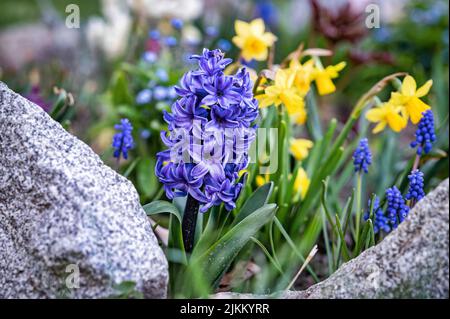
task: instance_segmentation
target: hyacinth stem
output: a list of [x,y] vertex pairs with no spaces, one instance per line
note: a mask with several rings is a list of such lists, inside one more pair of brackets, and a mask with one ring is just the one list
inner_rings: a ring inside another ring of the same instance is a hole
[[362,173],[358,172],[357,176],[356,195],[356,212],[355,233],[355,240],[357,244],[359,241],[360,228],[361,220],[361,207],[362,187]]
[[195,199],[189,194],[188,195],[185,208],[182,221],[182,229],[184,248],[187,253],[191,253],[194,245],[194,238],[196,226],[198,211],[199,206],[199,202]]
[[116,172],[119,172],[120,166],[120,156],[116,158],[115,167]]
[[412,171],[413,171],[419,168],[420,160],[420,155],[416,154],[415,160],[413,166]]

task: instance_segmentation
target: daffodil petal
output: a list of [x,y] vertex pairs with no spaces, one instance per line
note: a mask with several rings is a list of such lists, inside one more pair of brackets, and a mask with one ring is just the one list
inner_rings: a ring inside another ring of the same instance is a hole
[[416,92],[416,88],[417,88],[416,82],[412,76],[408,75],[404,78],[401,89],[401,93],[406,96],[414,96]]
[[394,114],[389,114],[391,115],[387,117],[387,121],[390,127],[393,131],[398,132],[402,130],[406,125],[407,123],[405,119],[401,116],[399,114],[393,113]]
[[375,134],[381,132],[386,127],[387,123],[384,121],[380,122],[374,127],[374,128],[372,132]]
[[414,97],[407,103],[406,108],[407,111],[410,117],[413,124],[417,124],[420,120],[422,117],[422,113],[427,110],[431,108],[431,107],[416,97]]
[[427,95],[433,83],[433,81],[431,80],[429,80],[422,86],[417,90],[415,96],[419,98],[424,96]]
[[260,36],[264,34],[265,27],[263,19],[259,18],[250,22],[250,29],[252,34],[255,35]]
[[367,112],[365,116],[368,121],[373,122],[378,122],[382,120],[384,116],[384,112],[382,108],[372,108]]
[[240,20],[236,20],[235,23],[235,30],[236,34],[240,37],[248,37],[250,34],[250,25],[246,22]]

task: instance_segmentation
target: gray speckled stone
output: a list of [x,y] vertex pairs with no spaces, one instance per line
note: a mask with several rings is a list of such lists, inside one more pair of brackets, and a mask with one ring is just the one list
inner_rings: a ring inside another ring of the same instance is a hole
[[[449,180],[447,179],[431,192],[412,209],[407,219],[400,226],[377,245],[369,249],[356,258],[343,265],[331,276],[326,280],[311,287],[304,291],[290,291],[283,294],[276,294],[270,297],[287,299],[328,298],[339,299],[362,298],[449,298]],[[263,297],[246,294],[221,293],[214,296],[214,298],[245,299]]]
[[[135,281],[137,289],[148,298],[166,298],[168,273],[167,261],[157,242],[145,213],[140,205],[138,195],[130,182],[103,164],[97,155],[85,144],[68,133],[37,106],[9,89],[0,81],[0,298],[55,298],[67,296],[76,298],[107,297],[115,293],[113,286],[124,281]],[[80,273],[79,288],[68,290],[65,283],[74,270],[66,267],[70,264],[78,265]]]

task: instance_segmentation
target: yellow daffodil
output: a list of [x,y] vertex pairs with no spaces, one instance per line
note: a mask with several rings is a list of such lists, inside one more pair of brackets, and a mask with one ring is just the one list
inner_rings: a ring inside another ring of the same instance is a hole
[[405,113],[405,109],[401,106],[395,105],[389,102],[385,102],[381,106],[373,108],[366,113],[366,119],[371,122],[378,123],[373,130],[373,133],[377,133],[381,131],[388,125],[393,131],[398,132],[405,128],[407,124],[407,117]]
[[292,122],[296,124],[301,125],[305,123],[307,118],[307,114],[303,98],[302,100],[302,104],[294,108],[288,108],[287,106],[287,111],[290,117]]
[[295,74],[286,69],[280,69],[276,72],[274,84],[265,88],[265,93],[256,97],[259,101],[259,107],[264,108],[272,105],[279,106],[282,102],[286,107],[288,114],[292,117],[294,122],[298,124],[303,124],[306,120],[306,111],[303,97],[297,89],[293,85]]
[[255,179],[256,185],[259,187],[267,183],[269,183],[270,179],[269,174],[264,174],[266,175],[257,175]]
[[309,153],[309,149],[313,147],[313,142],[309,140],[299,138],[301,139],[291,139],[290,144],[290,151],[296,160],[301,161],[307,157]]
[[301,94],[306,95],[310,89],[310,85],[313,79],[314,70],[315,70],[314,66],[314,62],[312,59],[302,64],[298,60],[294,59],[290,62],[289,68],[294,74],[294,84]]
[[308,191],[310,183],[310,179],[308,177],[306,172],[303,168],[299,168],[294,183],[294,190],[296,194],[300,194],[301,198],[304,199]]
[[336,65],[332,65],[325,68],[325,69],[319,64],[313,73],[315,82],[316,82],[317,88],[320,95],[325,95],[330,94],[336,91],[336,88],[332,80],[333,79],[338,77],[340,71],[345,68],[346,64],[345,62],[341,62]]
[[404,106],[406,110],[407,115],[410,117],[413,124],[417,124],[420,120],[424,111],[430,109],[430,106],[423,102],[420,98],[427,95],[432,85],[432,80],[427,81],[424,85],[417,89],[417,84],[413,77],[408,75],[403,80],[400,92],[396,92],[392,93],[390,102],[395,105]]
[[267,59],[269,49],[277,39],[276,36],[269,32],[265,32],[265,26],[262,19],[258,18],[249,23],[238,20],[235,23],[235,28],[236,36],[234,36],[232,40],[235,45],[241,49],[242,57],[247,61],[254,59],[258,61],[263,61]]

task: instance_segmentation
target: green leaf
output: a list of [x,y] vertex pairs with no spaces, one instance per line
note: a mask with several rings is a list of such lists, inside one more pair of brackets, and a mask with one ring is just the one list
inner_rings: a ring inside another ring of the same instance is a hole
[[274,266],[278,272],[282,275],[284,275],[283,271],[280,264],[272,257],[266,247],[257,239],[252,236],[251,239],[253,242],[259,246],[269,260]]
[[161,200],[157,200],[143,206],[143,208],[147,215],[150,216],[162,213],[169,213],[175,216],[178,220],[181,225],[182,221],[182,216],[177,207],[173,204],[169,202]]
[[[352,194],[347,201],[345,206],[343,210],[344,212],[342,216],[341,217],[343,222],[343,226],[339,224],[339,226],[342,230],[342,234],[344,238],[348,228],[352,210],[355,192],[353,188],[352,193]],[[340,259],[341,251],[343,248],[344,244],[348,252],[349,252],[346,242],[341,240],[339,247],[338,245],[337,257],[338,259],[336,264],[339,265]],[[350,253],[347,254],[350,256]],[[339,222],[340,224],[340,220],[339,218]]]
[[124,72],[122,71],[118,71],[115,75],[114,81],[112,87],[112,100],[114,104],[114,105],[118,105],[123,104],[132,105],[134,101],[129,91],[128,85],[128,81]]
[[68,104],[68,96],[66,91],[62,89],[61,89],[58,96],[51,109],[50,115],[54,120],[58,120],[58,119],[63,112],[63,110]]
[[315,141],[321,139],[323,134],[319,116],[318,111],[315,95],[315,90],[311,89],[309,93],[307,94],[306,99],[306,105],[308,112],[308,119],[306,125],[308,129],[309,132]]
[[246,201],[238,213],[233,221],[232,226],[236,225],[248,216],[261,207],[267,204],[269,198],[273,190],[274,182],[270,182],[263,185],[255,190]]
[[373,228],[372,220],[368,219],[364,226],[361,237],[360,238],[358,242],[355,250],[356,252],[355,257],[359,255],[361,252],[367,239],[371,228]]
[[335,218],[336,222],[336,226],[340,239],[341,242],[339,247],[341,247],[338,249],[342,249],[344,260],[344,261],[348,261],[350,259],[350,255],[348,250],[347,245],[345,241],[345,238],[340,221],[339,217],[336,213]]
[[[274,219],[275,224],[278,228],[286,240],[288,244],[297,256],[301,261],[303,264],[306,260],[293,241],[276,216]],[[319,283],[319,279],[315,273],[309,265],[306,268],[310,273],[315,281]]]
[[191,258],[191,262],[188,268],[188,277],[190,272],[200,272],[207,282],[213,287],[217,286],[221,278],[239,252],[251,238],[258,232],[261,227],[271,220],[274,216],[277,208],[276,204],[266,204],[242,220],[210,247],[203,255],[199,256],[192,254]]

